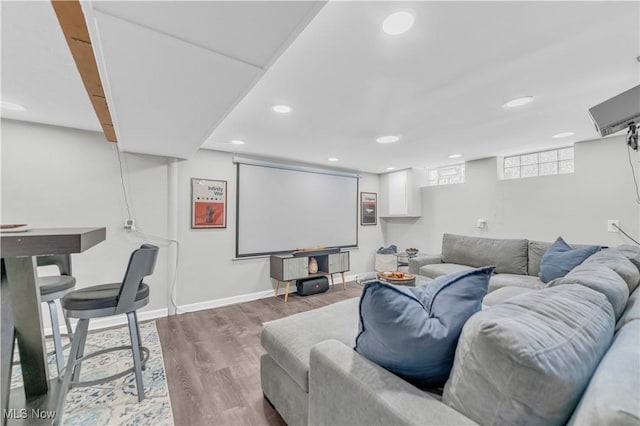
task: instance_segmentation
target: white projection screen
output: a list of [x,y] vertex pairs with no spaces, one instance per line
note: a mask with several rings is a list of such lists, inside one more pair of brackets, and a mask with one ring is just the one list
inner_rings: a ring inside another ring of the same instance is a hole
[[237,163],[237,191],[236,256],[243,257],[290,251],[303,247],[319,246],[330,247],[356,247],[358,242],[358,178],[356,174],[326,174],[332,172],[303,168],[281,168],[273,166]]

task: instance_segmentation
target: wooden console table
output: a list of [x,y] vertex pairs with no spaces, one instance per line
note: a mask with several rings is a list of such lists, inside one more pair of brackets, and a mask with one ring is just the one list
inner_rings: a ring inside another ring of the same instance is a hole
[[[346,290],[346,283],[344,273],[350,269],[349,262],[349,251],[326,254],[314,254],[307,256],[279,255],[274,255],[270,256],[270,277],[276,280],[275,293],[277,297],[280,284],[282,282],[286,283],[284,298],[287,303],[290,283],[294,280],[312,277],[329,275],[331,280],[331,285],[334,286],[333,273],[341,273],[343,290]],[[318,265],[318,272],[313,274],[309,272],[308,267],[310,257],[314,257]]]

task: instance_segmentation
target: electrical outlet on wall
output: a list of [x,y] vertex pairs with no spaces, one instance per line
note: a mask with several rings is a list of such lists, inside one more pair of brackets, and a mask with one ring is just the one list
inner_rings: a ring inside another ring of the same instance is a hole
[[124,225],[124,229],[128,231],[136,230],[135,225],[135,220],[133,219],[126,219]]
[[619,226],[619,220],[615,219],[611,219],[607,221],[607,231],[610,232],[619,232],[618,228],[615,227],[618,226]]
[[483,229],[487,227],[487,221],[488,220],[480,218],[482,219],[477,219],[477,228],[479,228]]

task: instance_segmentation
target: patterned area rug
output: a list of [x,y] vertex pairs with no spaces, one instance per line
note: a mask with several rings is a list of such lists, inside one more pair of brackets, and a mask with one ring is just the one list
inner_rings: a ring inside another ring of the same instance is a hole
[[[63,424],[68,425],[173,425],[173,416],[169,397],[161,348],[155,322],[140,323],[140,328],[143,344],[151,351],[143,375],[146,397],[144,401],[138,404],[134,373],[101,385],[71,389],[67,394]],[[98,379],[128,369],[134,365],[130,350],[122,350],[94,357],[82,363],[81,374],[81,381]],[[101,349],[130,344],[128,328],[125,326],[117,328],[89,333],[86,342],[85,355]],[[12,382],[12,389],[23,385],[20,364],[13,366]],[[55,356],[51,355],[48,359],[50,376],[55,378],[57,373]],[[47,338],[47,352],[53,351],[53,339]],[[67,347],[64,354],[66,362],[69,348]],[[67,343],[69,339],[63,338],[63,344]],[[18,359],[17,351],[14,359]]]

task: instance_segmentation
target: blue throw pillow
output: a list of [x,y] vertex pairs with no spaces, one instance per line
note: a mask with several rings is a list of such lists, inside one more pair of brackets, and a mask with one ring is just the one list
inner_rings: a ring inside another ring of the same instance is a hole
[[379,281],[373,281],[366,284],[360,302],[360,329],[354,349],[365,357],[419,387],[431,387],[441,385],[447,381],[452,366],[458,339],[464,324],[471,315],[481,310],[481,300],[486,294],[490,277],[495,267],[484,267],[439,277],[427,284],[417,288],[393,285]]
[[539,276],[542,282],[547,283],[557,278],[564,277],[567,273],[580,264],[589,257],[601,249],[601,246],[590,246],[573,249],[560,237],[547,249],[541,260]]

